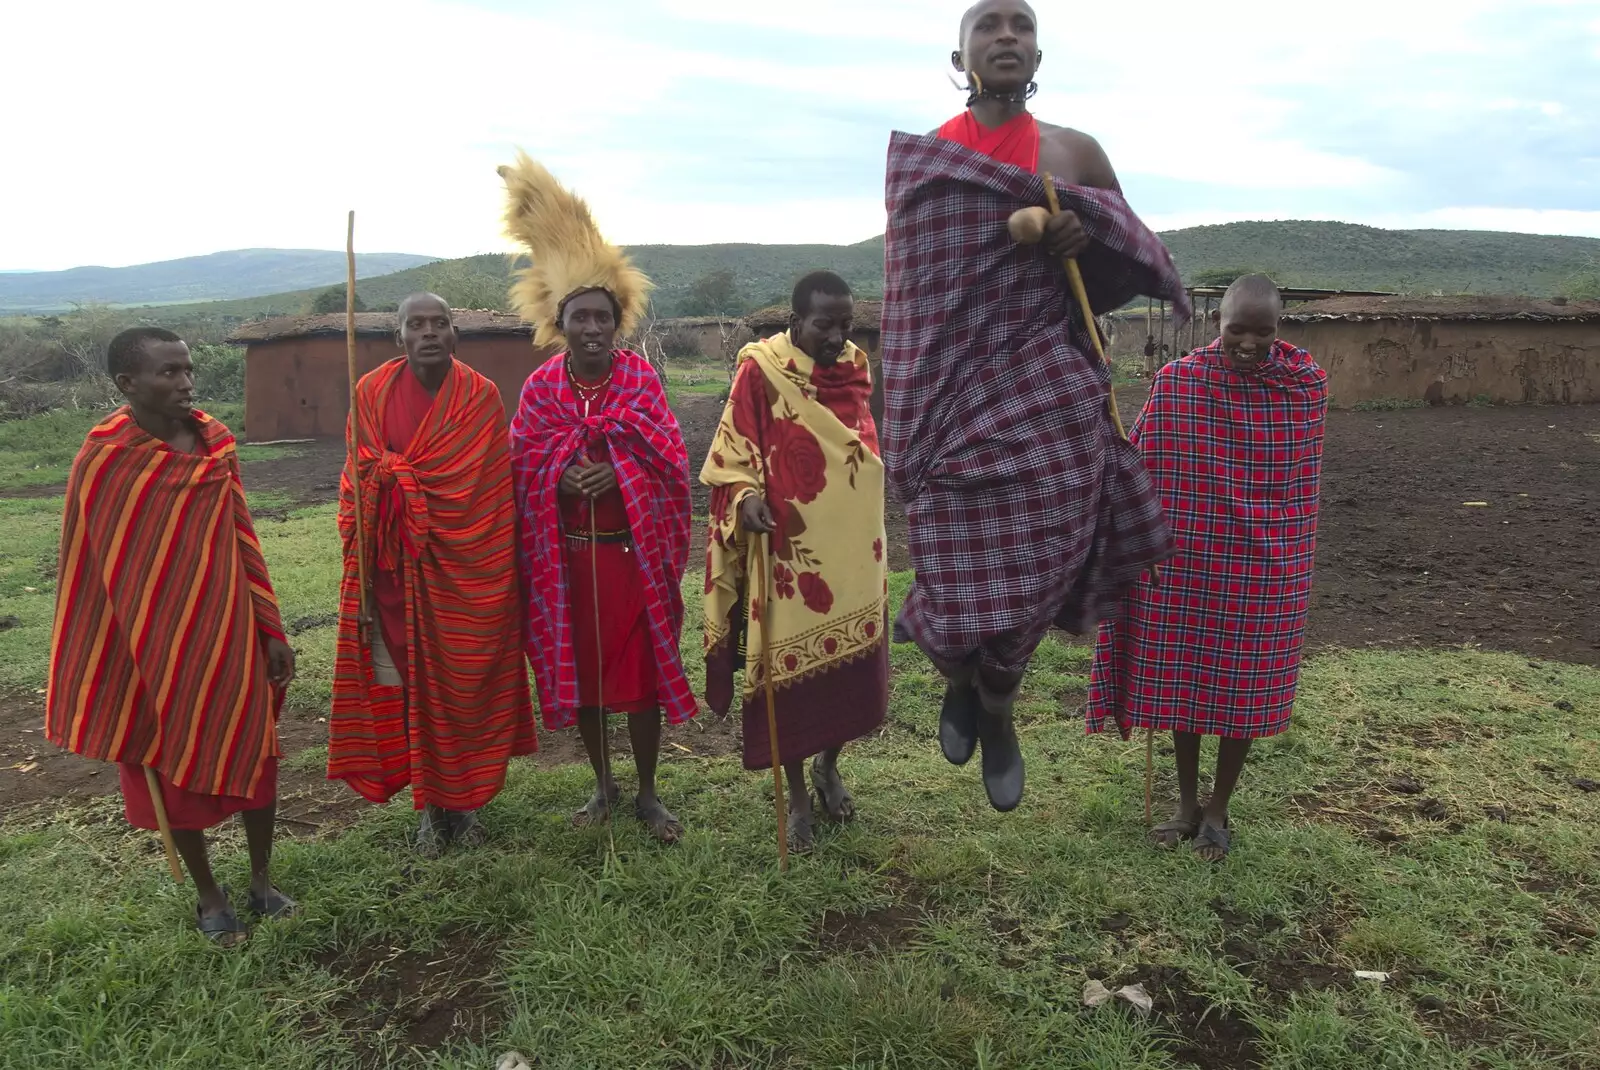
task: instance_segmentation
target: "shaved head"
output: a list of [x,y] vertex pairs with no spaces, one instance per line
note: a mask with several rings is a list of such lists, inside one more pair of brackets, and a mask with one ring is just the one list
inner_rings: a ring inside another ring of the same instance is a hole
[[459,340],[459,334],[454,324],[451,310],[444,298],[432,293],[416,293],[406,297],[399,305],[395,341],[406,353],[412,371],[430,392],[436,391],[449,367]]
[[964,49],[971,29],[977,19],[992,8],[1001,7],[1008,9],[1019,9],[1036,21],[1036,17],[1031,5],[1022,0],[981,0],[969,8],[962,17],[958,44]]
[[1263,274],[1242,275],[1230,285],[1222,298],[1221,307],[1222,315],[1226,316],[1229,309],[1239,306],[1242,301],[1254,304],[1270,305],[1276,310],[1281,311],[1282,299],[1279,290],[1270,278]]
[[1236,279],[1224,294],[1220,307],[1220,339],[1227,357],[1234,368],[1243,371],[1259,366],[1273,350],[1282,307],[1282,296],[1275,284],[1265,275],[1251,274]]
[[[448,318],[450,311],[449,303],[437,294],[426,292],[418,292],[410,295],[403,299],[398,307],[398,321],[403,324],[412,306],[427,306],[432,305],[443,310]],[[419,310],[432,310],[431,307]]]

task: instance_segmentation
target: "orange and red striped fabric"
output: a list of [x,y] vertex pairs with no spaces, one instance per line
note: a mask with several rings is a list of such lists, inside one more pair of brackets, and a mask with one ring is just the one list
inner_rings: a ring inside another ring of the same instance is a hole
[[515,554],[516,522],[503,405],[493,382],[456,360],[409,447],[402,454],[385,449],[383,418],[390,393],[407,364],[400,356],[359,380],[353,419],[359,420],[359,469],[369,568],[381,558],[377,542],[379,493],[395,487],[403,500],[401,525],[393,527],[397,544],[380,549],[404,557],[407,680],[405,688],[378,685],[358,633],[359,587],[355,549],[354,494],[347,462],[341,488],[340,529],[344,547],[344,570],[330,732],[328,778],[342,779],[369,801],[383,802],[410,784],[415,808],[430,803],[456,811],[477,809],[502,787],[509,759],[538,749],[522,639],[520,589]]
[[267,759],[279,756],[275,717],[282,697],[269,683],[262,639],[283,637],[280,614],[240,484],[234,438],[223,424],[195,410],[204,453],[180,453],[141,430],[125,406],[91,430],[73,463],[64,508],[46,721],[47,737],[60,746],[90,758],[150,765],[175,786],[205,795],[253,796]]

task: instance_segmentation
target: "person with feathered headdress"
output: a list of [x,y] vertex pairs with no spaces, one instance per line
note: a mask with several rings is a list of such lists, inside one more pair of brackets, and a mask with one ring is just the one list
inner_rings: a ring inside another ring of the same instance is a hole
[[677,841],[683,826],[656,796],[655,775],[663,719],[679,724],[698,713],[677,646],[685,609],[681,589],[690,542],[690,480],[686,447],[659,378],[644,356],[617,345],[636,328],[646,309],[651,284],[622,251],[604,240],[583,201],[561,186],[545,168],[520,152],[515,164],[499,168],[507,188],[506,232],[528,249],[532,264],[519,272],[510,294],[515,309],[534,326],[536,347],[565,342],[565,349],[531,374],[509,432],[520,522],[519,553],[527,600],[527,640],[546,727],[554,731],[577,723],[597,778],[595,794],[572,818],[579,826],[608,820],[620,793],[606,751],[605,714],[626,713],[639,781],[635,813],[663,843]]

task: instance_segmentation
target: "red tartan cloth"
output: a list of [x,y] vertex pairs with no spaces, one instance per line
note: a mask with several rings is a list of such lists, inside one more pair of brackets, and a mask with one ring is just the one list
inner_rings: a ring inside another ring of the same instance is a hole
[[[584,708],[603,707],[617,713],[648,712],[657,707],[656,669],[645,602],[631,545],[569,542],[564,544],[571,595],[580,702]],[[569,533],[589,534],[592,522],[599,533],[628,530],[627,509],[619,488],[592,502],[582,497],[562,497],[560,502],[563,530]],[[604,443],[594,444],[587,452],[590,461],[610,460]],[[593,411],[601,411],[610,386],[604,386],[590,404]],[[575,410],[581,414],[582,402],[574,398]]]
[[982,125],[968,109],[948,121],[939,128],[938,137],[953,141],[999,162],[1018,167],[1030,172],[1037,172],[1040,143],[1040,134],[1037,121],[1031,113],[1023,112],[997,127],[992,128]]
[[[1021,246],[1010,239],[1006,221],[1017,208],[1046,203],[1042,179],[1017,167],[998,163],[944,138],[895,133],[888,154],[886,266],[882,361],[885,375],[884,453],[891,490],[907,508],[915,580],[896,626],[897,637],[914,639],[935,662],[946,668],[980,651],[985,667],[1019,673],[1051,624],[1079,632],[1091,626],[1145,569],[1170,554],[1170,538],[1156,495],[1134,450],[1118,437],[1108,414],[1109,371],[1094,351],[1059,263],[1037,246]],[[1093,243],[1079,259],[1095,308],[1112,309],[1141,293],[1171,301],[1180,319],[1188,317],[1189,303],[1167,250],[1114,191],[1060,186],[1063,207],[1077,212]]]
[[680,723],[696,715],[697,703],[684,673],[678,643],[684,612],[681,584],[689,552],[691,510],[687,450],[660,381],[644,356],[622,349],[616,352],[611,384],[599,412],[584,420],[566,372],[566,354],[559,354],[537,369],[526,382],[510,435],[519,517],[519,555],[527,601],[527,650],[535,671],[545,724],[551,731],[572,725],[582,703],[574,638],[575,617],[557,488],[562,473],[583,449],[605,447],[616,470],[630,530],[638,585],[645,604],[655,662],[659,703],[671,723]]
[[1143,580],[1128,594],[1121,619],[1102,625],[1095,656],[1086,715],[1089,732],[1100,731],[1110,717],[1125,739],[1136,726],[1248,739],[1275,734],[1287,727],[1295,694],[1313,570],[1323,432],[1328,399],[1325,373],[1306,351],[1279,340],[1262,366],[1242,373],[1231,368],[1218,341],[1162,368],[1132,435],[1163,500],[1178,548],[1156,581]]

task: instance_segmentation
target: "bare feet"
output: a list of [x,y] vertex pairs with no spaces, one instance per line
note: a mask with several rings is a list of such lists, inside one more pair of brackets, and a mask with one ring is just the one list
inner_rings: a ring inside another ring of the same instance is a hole
[[842,782],[836,764],[824,763],[820,758],[813,761],[811,768],[811,780],[825,811],[830,819],[837,822],[850,821],[855,815],[853,798]]
[[798,809],[792,801],[787,814],[787,831],[788,849],[793,853],[803,854],[808,853],[813,849],[815,841],[811,799],[808,794],[803,809]]
[[614,783],[609,790],[603,790],[597,787],[594,793],[586,804],[572,815],[572,825],[580,828],[603,824],[609,820],[612,810],[620,795],[620,790]]
[[653,836],[660,842],[669,844],[678,842],[684,832],[682,824],[660,801],[657,796],[639,796],[636,802],[635,813],[637,818],[646,825]]
[[1181,841],[1193,838],[1199,830],[1203,815],[1198,805],[1186,813],[1180,804],[1171,819],[1149,830],[1148,836],[1156,846],[1166,849],[1175,848]]

